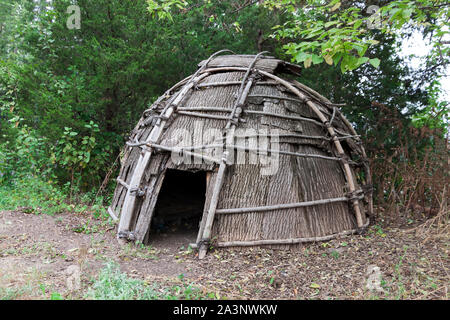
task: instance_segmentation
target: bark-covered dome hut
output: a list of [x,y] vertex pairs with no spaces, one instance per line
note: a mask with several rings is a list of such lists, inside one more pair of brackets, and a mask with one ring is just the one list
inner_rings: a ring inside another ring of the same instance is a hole
[[197,72],[176,84],[146,110],[131,134],[125,150],[113,200],[108,210],[112,217],[119,220],[118,238],[147,243],[151,235],[151,226],[156,227],[165,219],[196,219],[197,241],[191,245],[200,249],[199,257],[203,257],[212,241],[216,247],[268,245],[276,247],[330,239],[337,236],[356,232],[368,225],[367,214],[371,212],[370,174],[360,138],[336,105],[303,84],[291,79],[300,72],[300,67],[268,56],[258,55],[216,55],[200,63]]

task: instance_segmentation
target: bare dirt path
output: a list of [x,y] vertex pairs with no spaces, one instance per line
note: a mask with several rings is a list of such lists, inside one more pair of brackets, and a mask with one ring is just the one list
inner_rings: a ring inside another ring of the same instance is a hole
[[[0,215],[0,299],[49,299],[54,292],[67,299],[83,299],[107,261],[115,261],[120,265],[120,269],[130,277],[157,283],[162,286],[169,286],[179,282],[181,273],[185,280],[204,292],[206,297],[241,299],[448,299],[449,270],[449,246],[448,236],[431,238],[426,241],[414,233],[398,229],[384,229],[373,225],[366,234],[351,236],[322,243],[310,243],[294,251],[259,249],[233,250],[217,250],[210,253],[205,260],[199,261],[194,253],[185,246],[193,234],[184,234],[179,230],[156,236],[149,247],[137,247],[133,245],[120,246],[115,239],[115,227],[104,221],[92,219],[89,215],[61,214],[56,216],[28,214],[16,211],[2,211]],[[81,289],[73,291],[68,288],[68,271],[72,265],[81,267]]]

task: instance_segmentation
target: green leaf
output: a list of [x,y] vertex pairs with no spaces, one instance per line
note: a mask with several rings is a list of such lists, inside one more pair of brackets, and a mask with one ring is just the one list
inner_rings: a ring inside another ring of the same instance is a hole
[[329,28],[329,27],[338,23],[340,21],[331,21],[324,24],[325,28]]
[[353,70],[359,66],[358,63],[358,61],[359,59],[353,56],[348,56],[346,60],[347,66],[348,66],[348,70]]
[[405,9],[402,14],[403,18],[408,19],[410,18],[413,11],[412,9]]
[[319,289],[320,287],[320,285],[316,283],[311,283],[310,288]]
[[372,58],[374,59],[370,59],[369,62],[370,64],[376,68],[378,68],[378,67],[380,64],[380,59],[376,58]]
[[339,63],[342,57],[342,53],[338,53],[334,55],[333,56],[332,58],[335,66]]
[[360,19],[356,21],[355,20],[354,28],[357,29],[362,25],[363,21],[364,20]]
[[312,55],[312,60],[313,64],[319,64],[323,62],[324,60],[323,58],[315,54]]
[[348,66],[341,61],[340,67],[341,73],[345,73],[348,69]]
[[363,64],[369,61],[369,58],[367,57],[360,57],[358,60],[358,66]]
[[301,52],[298,53],[295,57],[296,62],[298,63],[302,62],[306,60],[308,56],[308,54],[305,54],[307,53],[301,51]]

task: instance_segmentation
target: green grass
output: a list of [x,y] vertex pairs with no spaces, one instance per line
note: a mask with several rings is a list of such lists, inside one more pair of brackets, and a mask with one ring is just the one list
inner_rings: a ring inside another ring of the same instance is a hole
[[120,267],[117,263],[110,261],[105,266],[94,281],[86,296],[87,299],[104,300],[174,300],[181,299],[192,300],[209,298],[211,295],[205,295],[197,288],[186,282],[183,275],[179,276],[181,284],[163,288],[157,282],[150,284],[140,279],[136,279],[129,277],[124,273],[120,271]]
[[[5,210],[18,210],[27,213],[54,215],[65,212],[71,212],[75,213],[90,212],[95,219],[109,220],[109,216],[103,204],[103,197],[100,196],[96,198],[94,192],[81,194],[74,198],[70,201],[68,194],[67,187],[57,185],[50,181],[46,181],[40,177],[34,176],[28,176],[22,178],[0,183],[0,211]],[[80,226],[79,230],[74,231],[85,233],[94,233],[98,231],[96,225],[87,223],[86,225]]]
[[38,214],[42,212],[52,215],[65,211],[71,210],[71,206],[66,201],[67,198],[64,192],[49,182],[45,181],[38,177],[29,176],[31,177],[24,178],[0,185],[0,210],[15,210],[20,208],[29,213],[34,213]]
[[9,288],[1,288],[0,286],[0,300],[12,300],[16,299],[22,295],[23,291],[23,289]]

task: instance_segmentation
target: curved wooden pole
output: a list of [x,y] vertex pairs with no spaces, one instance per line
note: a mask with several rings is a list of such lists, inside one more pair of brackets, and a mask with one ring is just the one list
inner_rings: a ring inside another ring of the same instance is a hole
[[[310,99],[291,84],[287,81],[280,78],[270,73],[260,70],[258,70],[259,73],[278,82],[283,85],[296,95],[310,107],[313,111],[326,126],[328,122],[328,120],[323,114],[317,106]],[[347,161],[343,163],[344,171],[349,188],[349,192],[355,192],[356,190],[350,166]],[[345,153],[333,127],[329,125],[327,129],[329,133],[332,138],[337,151],[340,156],[344,157]],[[364,224],[359,204],[359,201],[356,199],[352,201],[352,202],[355,213],[358,228],[362,228]]]
[[[321,100],[330,106],[331,101],[314,90],[310,88],[295,80],[292,82],[298,87],[314,95],[317,99]],[[350,131],[352,135],[356,137],[357,141],[360,141],[359,137],[357,133],[351,124],[342,113],[338,109],[338,113],[344,123]],[[368,163],[364,163],[365,172],[367,177],[366,178],[366,182],[370,187],[372,184],[372,180],[370,167]],[[370,196],[368,197],[369,213],[371,215],[373,215],[373,205],[372,192],[370,192]],[[363,146],[360,144],[360,149],[361,155],[366,161],[367,155]]]
[[[364,166],[366,175],[366,184],[368,184],[371,188],[372,186],[372,180],[370,167],[368,163],[364,162]],[[342,113],[338,111],[338,113],[341,118],[348,128],[352,134],[353,135],[357,136],[357,133],[351,124]],[[370,196],[368,197],[369,213],[371,215],[373,215],[373,203],[372,192],[370,192]],[[368,159],[365,149],[362,144],[361,146],[360,144],[361,151],[361,155],[362,155],[364,161]],[[357,140],[360,141],[360,139]]]

